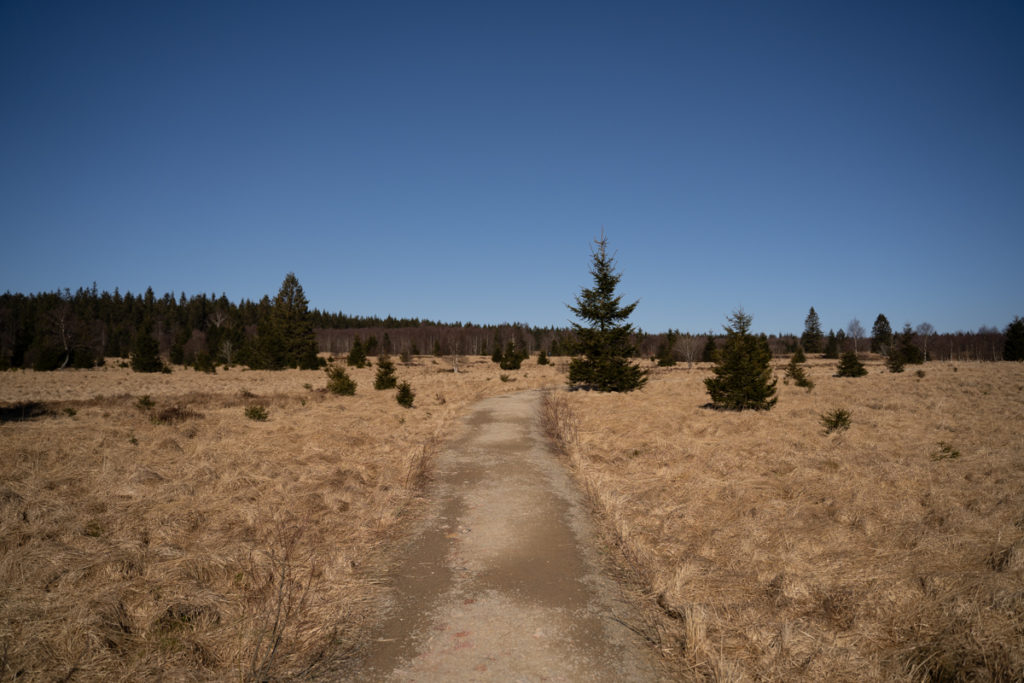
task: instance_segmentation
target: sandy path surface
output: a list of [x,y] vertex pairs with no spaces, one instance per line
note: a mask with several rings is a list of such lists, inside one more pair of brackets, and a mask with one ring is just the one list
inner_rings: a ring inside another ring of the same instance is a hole
[[666,679],[651,649],[623,623],[636,623],[615,582],[602,573],[595,538],[579,493],[541,431],[539,417],[540,392],[533,391],[487,399],[475,405],[441,455],[433,497],[436,505],[394,576],[396,599],[380,633],[349,674],[352,680],[413,681],[646,681]]

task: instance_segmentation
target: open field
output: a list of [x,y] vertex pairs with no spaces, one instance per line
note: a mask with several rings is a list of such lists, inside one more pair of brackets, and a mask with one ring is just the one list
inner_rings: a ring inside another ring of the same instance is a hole
[[[814,360],[807,369],[816,386],[812,393],[779,381],[779,404],[769,412],[720,412],[704,408],[707,367],[658,369],[644,390],[625,395],[556,392],[548,397],[547,415],[584,486],[609,524],[649,598],[648,634],[688,675],[715,680],[1024,680],[1024,363],[931,363],[894,375],[870,361],[868,377],[852,379],[833,378],[835,362]],[[835,407],[852,410],[852,427],[826,436],[818,417]],[[781,379],[784,363],[775,361]]]
[[[348,370],[359,386],[355,397],[323,394],[324,372],[221,370],[214,376],[178,368],[173,374],[139,374],[113,367],[79,371],[0,373],[0,678],[21,680],[262,679],[329,667],[356,647],[376,615],[384,590],[381,579],[404,515],[413,510],[438,439],[446,435],[453,416],[479,397],[564,382],[557,370],[525,362],[522,370],[503,372],[487,359],[470,358],[452,375],[448,359],[418,358],[413,366],[396,365],[399,380],[408,380],[416,393],[415,409],[398,406],[393,392],[372,389],[374,369]],[[256,404],[268,409],[267,422],[247,420],[245,409]],[[12,404],[39,403],[11,411]],[[152,407],[139,405],[149,395]]]

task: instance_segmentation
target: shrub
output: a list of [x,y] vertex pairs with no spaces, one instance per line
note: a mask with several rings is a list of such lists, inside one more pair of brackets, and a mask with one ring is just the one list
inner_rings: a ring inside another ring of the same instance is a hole
[[888,370],[893,373],[900,373],[904,371],[905,362],[903,356],[895,350],[891,350],[887,358],[885,363]]
[[931,459],[935,461],[939,461],[947,459],[954,459],[960,457],[961,453],[950,444],[943,442],[938,442],[939,450],[931,456]]
[[203,351],[196,354],[193,362],[193,366],[196,371],[201,371],[208,374],[216,374],[216,365],[211,354],[205,351]]
[[403,381],[398,386],[398,390],[396,396],[396,400],[401,406],[412,409],[415,395],[408,382]]
[[833,432],[846,430],[850,427],[852,414],[851,411],[841,408],[836,408],[821,415],[820,420],[824,428],[824,433],[828,434]]
[[806,356],[804,351],[801,346],[797,346],[792,358],[794,360],[798,363],[802,363],[806,362]]
[[504,370],[513,370],[520,369],[522,361],[528,356],[516,343],[510,341],[507,345],[505,350],[499,362],[499,367]]
[[343,395],[354,395],[356,390],[357,383],[350,378],[344,368],[339,366],[333,366],[326,369],[326,373],[328,377],[327,390],[334,394]]
[[395,371],[394,364],[386,354],[379,356],[378,367],[375,378],[374,389],[381,390],[395,388],[397,384],[397,380],[395,376]]
[[541,350],[538,357],[537,362],[538,365],[549,365],[550,362],[546,353],[544,350]]
[[858,377],[866,375],[867,371],[854,352],[850,351],[843,354],[840,361],[837,366],[837,377]]
[[156,424],[163,424],[168,425],[183,422],[188,419],[199,418],[203,418],[202,414],[189,407],[180,405],[173,405],[157,412],[151,415],[150,421]]
[[255,421],[267,421],[269,415],[267,408],[261,405],[250,405],[245,408],[245,416],[249,419]]
[[402,363],[407,365],[411,363],[412,359],[411,353],[407,350],[403,350],[400,354],[400,360]]
[[155,404],[149,395],[144,395],[138,399],[136,403],[136,407],[141,410],[148,410],[152,408]]

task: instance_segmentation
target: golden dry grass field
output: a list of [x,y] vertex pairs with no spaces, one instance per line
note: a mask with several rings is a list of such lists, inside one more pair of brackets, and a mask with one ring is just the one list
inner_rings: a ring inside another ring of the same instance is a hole
[[[861,378],[835,378],[835,362],[814,360],[807,369],[816,386],[812,392],[779,382],[778,406],[767,412],[720,412],[701,407],[709,400],[702,384],[709,367],[657,369],[643,390],[624,395],[556,392],[548,396],[547,413],[579,478],[609,524],[648,595],[650,621],[646,630],[688,677],[719,680],[907,680],[1024,680],[1024,363],[930,363],[890,375],[877,360],[867,364],[871,374]],[[850,429],[825,435],[819,416],[835,407],[852,411]],[[774,360],[780,379],[785,362]]]
[[[557,370],[527,361],[521,370],[504,373],[486,358],[467,358],[454,375],[447,359],[418,358],[412,366],[397,365],[398,380],[408,380],[417,394],[413,410],[397,405],[394,390],[373,390],[374,369],[348,370],[359,386],[354,397],[326,394],[324,372],[223,370],[211,375],[178,368],[171,374],[139,374],[118,367],[38,373],[23,371],[0,373],[0,636],[0,679],[37,680],[234,680],[288,677],[329,667],[357,646],[380,605],[387,560],[404,518],[414,507],[436,445],[462,407],[482,396],[565,382]],[[257,404],[270,414],[266,422],[248,420],[244,411]]]

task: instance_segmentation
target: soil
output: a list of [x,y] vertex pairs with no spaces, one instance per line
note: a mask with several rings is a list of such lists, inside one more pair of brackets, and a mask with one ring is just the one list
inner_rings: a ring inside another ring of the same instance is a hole
[[412,681],[639,681],[668,680],[657,656],[631,626],[637,618],[615,581],[602,569],[608,563],[598,550],[597,538],[581,496],[541,430],[539,416],[541,392],[531,391],[482,400],[464,417],[458,431],[439,456],[437,476],[430,492],[433,507],[393,576],[393,602],[376,637],[349,670],[351,680]]

